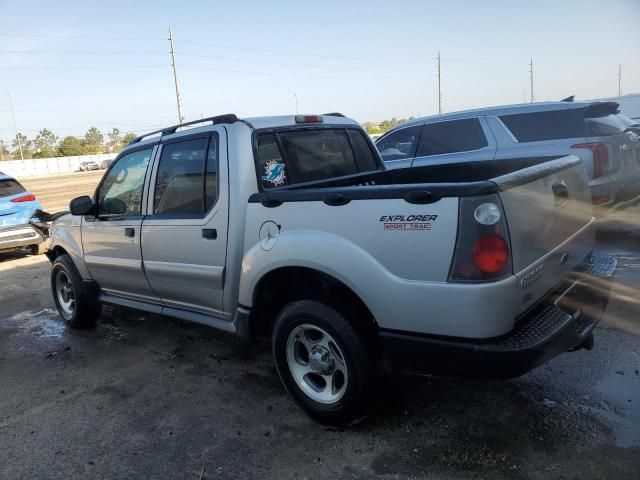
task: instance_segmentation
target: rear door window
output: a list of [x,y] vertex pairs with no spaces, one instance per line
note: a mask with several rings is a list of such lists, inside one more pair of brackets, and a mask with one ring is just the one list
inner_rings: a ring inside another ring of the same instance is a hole
[[271,188],[294,184],[331,179],[380,169],[376,157],[369,143],[360,130],[340,128],[317,128],[313,129],[295,129],[259,135],[257,140],[259,167],[263,188]]
[[218,196],[218,177],[217,144],[215,137],[201,137],[183,141],[167,143],[163,147],[158,168],[154,192],[154,214],[205,214],[215,203]]
[[13,179],[0,179],[0,198],[5,197],[11,196],[25,192],[25,190],[20,183]]
[[402,159],[414,158],[422,126],[401,128],[381,138],[376,144],[376,146],[382,157],[383,161],[404,160]]
[[527,142],[562,139],[567,139],[587,136],[586,131],[583,110],[579,109],[565,109],[549,111],[537,112],[499,116],[502,121],[519,142]]
[[487,146],[488,142],[478,119],[475,118],[433,123],[424,125],[416,155],[417,157],[426,156],[448,154],[478,150]]

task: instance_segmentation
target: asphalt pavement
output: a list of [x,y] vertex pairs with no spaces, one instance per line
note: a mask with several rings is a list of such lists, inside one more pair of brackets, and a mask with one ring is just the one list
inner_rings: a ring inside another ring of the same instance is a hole
[[[229,479],[411,479],[640,479],[640,208],[634,207],[601,224],[598,246],[618,258],[619,266],[610,304],[596,333],[595,349],[564,354],[524,376],[510,381],[487,382],[401,375],[386,387],[391,400],[369,420],[349,430],[330,429],[310,421],[285,394],[273,366],[268,345],[248,351],[236,346],[232,337],[205,327],[123,309],[107,308],[95,330],[69,331],[55,312],[49,288],[49,261],[22,253],[0,254],[0,479],[136,478],[170,479],[199,477]],[[76,174],[86,180],[75,185],[76,191],[89,190],[88,174]],[[43,197],[63,202],[45,191]]]

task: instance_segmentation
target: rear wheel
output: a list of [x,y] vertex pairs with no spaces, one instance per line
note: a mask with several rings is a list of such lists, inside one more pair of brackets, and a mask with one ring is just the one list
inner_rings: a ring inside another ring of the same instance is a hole
[[51,286],[55,304],[60,315],[71,328],[88,328],[94,326],[101,312],[101,305],[92,293],[88,291],[79,273],[72,260],[67,254],[62,254],[54,260],[51,273]]
[[348,426],[365,418],[376,404],[379,397],[374,391],[378,379],[377,370],[377,355],[363,334],[356,332],[353,326],[341,313],[318,301],[304,300],[290,303],[282,310],[274,326],[273,341],[273,354],[278,372],[286,388],[301,407],[313,418],[322,423],[338,426]]

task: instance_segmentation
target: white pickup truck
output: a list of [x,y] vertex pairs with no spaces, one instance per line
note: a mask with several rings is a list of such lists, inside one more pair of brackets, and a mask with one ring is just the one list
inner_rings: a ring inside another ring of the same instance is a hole
[[58,311],[72,328],[94,325],[104,304],[120,305],[202,323],[237,335],[243,339],[271,338],[275,364],[285,387],[306,412],[321,422],[346,426],[366,416],[381,395],[379,386],[387,365],[447,374],[496,378],[517,376],[563,352],[593,345],[593,330],[606,305],[616,261],[596,252],[587,175],[577,157],[519,159],[516,164],[503,160],[386,171],[374,146],[357,122],[336,114],[238,119],[235,115],[224,115],[172,127],[135,139],[109,167],[93,196],[73,199],[70,214],[55,221],[51,231],[51,286]]

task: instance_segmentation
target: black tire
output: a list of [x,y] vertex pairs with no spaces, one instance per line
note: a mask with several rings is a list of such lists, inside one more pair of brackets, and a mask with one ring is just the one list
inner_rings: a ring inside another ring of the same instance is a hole
[[[373,394],[379,380],[379,364],[376,349],[369,335],[357,331],[344,315],[320,302],[312,300],[301,300],[290,303],[283,308],[275,322],[272,340],[273,355],[279,375],[285,387],[304,411],[315,420],[323,424],[341,427],[352,425],[366,418],[377,404],[381,396]],[[326,332],[337,345],[347,371],[346,386],[341,397],[332,403],[322,403],[315,400],[303,390],[294,376],[288,363],[287,346],[291,335],[298,337],[296,333],[308,325],[318,327]]]
[[[52,266],[51,275],[51,287],[54,301],[60,315],[71,328],[90,328],[94,326],[101,312],[102,306],[98,301],[94,293],[90,292],[70,257],[66,254],[62,254],[55,259]],[[66,305],[64,295],[58,290],[63,281],[68,287],[68,292],[66,298],[67,303],[70,299],[69,292],[73,295],[73,302]]]
[[45,253],[48,249],[48,247],[47,242],[43,242],[39,244],[31,245],[30,250],[31,254],[34,255],[41,255]]

